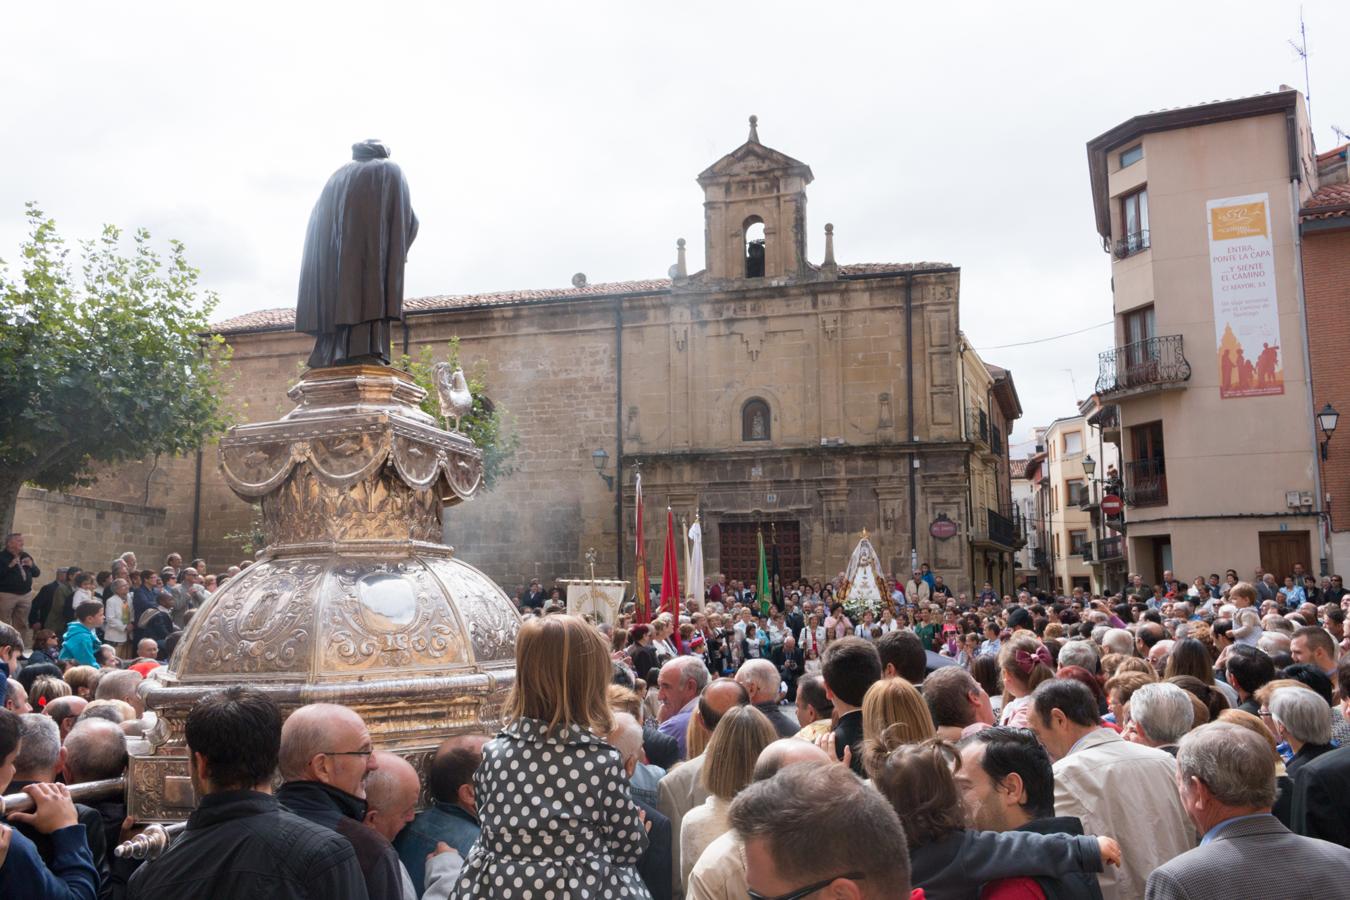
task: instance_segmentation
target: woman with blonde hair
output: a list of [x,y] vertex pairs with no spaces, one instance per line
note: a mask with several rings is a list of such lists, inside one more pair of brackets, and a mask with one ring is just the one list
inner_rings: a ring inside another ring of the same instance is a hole
[[1015,635],[1001,647],[998,660],[1004,686],[1004,699],[999,725],[1022,728],[1029,727],[1028,722],[1032,693],[1040,683],[1054,678],[1055,673],[1049,652],[1041,642],[1029,634],[1021,633]]
[[918,743],[933,737],[936,731],[929,708],[923,697],[913,685],[904,678],[892,677],[877,681],[867,691],[862,702],[864,771],[875,778],[874,766],[881,764],[890,752],[901,745]]
[[601,633],[579,617],[562,614],[525,620],[516,638],[516,679],[507,698],[504,729],[483,747],[481,764],[474,777],[474,793],[482,832],[466,858],[452,895],[461,898],[573,897],[577,884],[586,883],[593,896],[650,896],[634,868],[649,842],[638,808],[633,802],[621,755],[600,736],[610,733],[612,721],[607,692],[612,673],[609,644]]
[[766,716],[752,706],[733,707],[720,718],[703,754],[704,760],[700,781],[710,796],[703,804],[691,810],[684,816],[679,833],[680,850],[681,884],[687,888],[690,873],[709,844],[729,830],[728,811],[733,798],[751,782],[755,765],[762,750],[777,739],[777,732]]

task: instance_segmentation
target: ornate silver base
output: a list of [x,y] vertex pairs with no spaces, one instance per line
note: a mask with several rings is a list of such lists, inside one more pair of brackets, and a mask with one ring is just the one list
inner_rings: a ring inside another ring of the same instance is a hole
[[261,499],[271,544],[255,563],[216,592],[194,615],[166,671],[143,687],[146,703],[159,716],[150,754],[133,756],[128,775],[129,813],[143,821],[171,821],[185,817],[196,804],[188,777],[183,731],[187,713],[199,696],[223,686],[244,683],[273,695],[286,714],[307,702],[341,703],[362,714],[378,747],[401,753],[422,773],[439,743],[452,734],[495,730],[513,674],[514,642],[520,620],[506,594],[480,571],[453,557],[453,549],[439,543],[442,506],[471,496],[478,483],[482,460],[476,448],[461,435],[444,432],[416,406],[424,393],[403,373],[378,367],[350,367],[309,374],[291,393],[301,405],[282,421],[234,428],[221,443],[222,470],[229,485],[245,499]]

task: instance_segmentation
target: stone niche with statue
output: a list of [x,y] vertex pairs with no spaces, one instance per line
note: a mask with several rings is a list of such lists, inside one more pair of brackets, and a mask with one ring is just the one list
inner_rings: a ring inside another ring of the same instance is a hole
[[437,744],[453,734],[496,730],[507,691],[514,681],[514,645],[520,619],[500,587],[440,542],[442,511],[472,496],[482,477],[481,452],[466,436],[443,429],[419,407],[425,393],[408,374],[384,365],[349,365],[312,370],[289,392],[297,407],[279,421],[236,426],[220,441],[220,470],[234,493],[251,502],[260,502],[269,544],[254,563],[224,585],[193,616],[165,671],[142,688],[148,707],[158,715],[148,754],[133,755],[128,774],[129,813],[142,821],[182,820],[195,806],[184,741],[185,718],[193,703],[206,692],[241,683],[273,695],[286,714],[312,701],[344,704],[364,717],[377,747],[403,754],[423,775]]

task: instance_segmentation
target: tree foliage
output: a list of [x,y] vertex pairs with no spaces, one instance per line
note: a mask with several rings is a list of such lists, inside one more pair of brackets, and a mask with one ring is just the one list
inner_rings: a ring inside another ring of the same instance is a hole
[[[515,471],[514,458],[520,439],[506,412],[487,397],[486,366],[481,361],[465,374],[473,399],[473,411],[461,421],[461,431],[483,451],[483,490],[490,490]],[[397,362],[397,366],[412,375],[418,385],[428,392],[420,408],[444,427],[450,427],[440,413],[438,397],[434,383],[433,368],[439,360],[432,347],[424,346],[416,357],[403,354]],[[460,365],[458,337],[448,343],[445,358],[453,368]]]
[[15,278],[0,259],[0,460],[0,522],[9,528],[20,485],[27,482],[53,491],[91,483],[96,466],[159,454],[182,454],[196,449],[228,425],[221,406],[221,372],[229,350],[219,336],[204,338],[217,296],[198,288],[198,271],[188,264],[183,244],[171,240],[166,258],[154,250],[148,230],[135,230],[129,254],[123,252],[122,231],[106,225],[97,240],[81,241],[76,272],[69,249],[52,221],[33,203],[26,205],[31,234],[20,248],[21,270]]

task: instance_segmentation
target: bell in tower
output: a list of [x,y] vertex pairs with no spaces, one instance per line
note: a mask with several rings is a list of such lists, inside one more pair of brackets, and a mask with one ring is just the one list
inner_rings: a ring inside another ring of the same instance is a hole
[[778,279],[805,276],[808,271],[806,255],[805,187],[814,179],[809,166],[759,142],[757,116],[750,116],[750,135],[744,144],[719,160],[697,177],[705,193],[705,250],[708,278],[714,280]]

